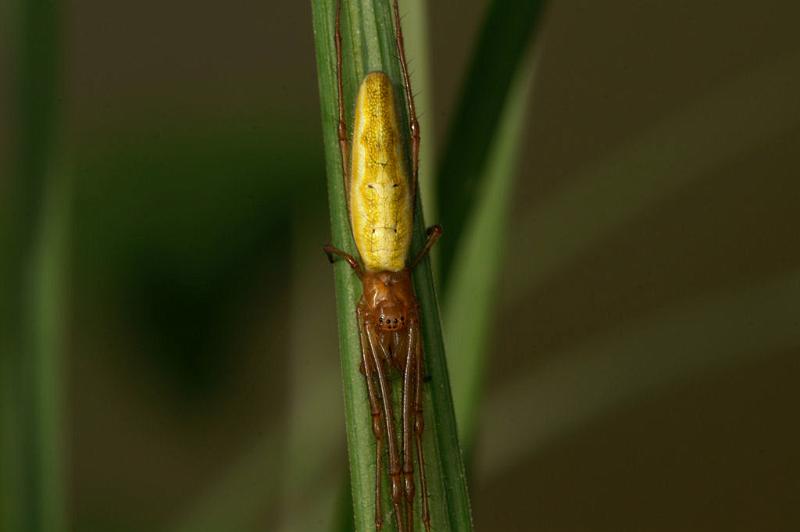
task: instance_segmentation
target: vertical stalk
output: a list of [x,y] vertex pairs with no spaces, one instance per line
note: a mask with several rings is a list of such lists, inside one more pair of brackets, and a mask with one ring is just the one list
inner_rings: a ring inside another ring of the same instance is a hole
[[531,40],[532,35],[544,11],[546,0],[493,0],[489,6],[470,62],[460,98],[451,123],[438,170],[439,188],[447,191],[447,197],[439,197],[442,225],[451,237],[442,243],[439,255],[444,293],[448,292],[457,249],[462,243],[463,232],[478,200],[481,181],[486,175],[490,146],[497,133],[498,126],[512,82]]
[[0,384],[2,392],[0,468],[2,472],[0,496],[0,520],[3,530],[56,532],[64,528],[61,403],[60,399],[62,294],[68,218],[68,182],[57,174],[54,163],[58,80],[58,4],[52,0],[21,0],[10,8],[9,19],[16,20],[14,39],[6,49],[13,50],[15,67],[14,168],[3,183],[0,205],[4,218],[0,232],[2,243],[2,306],[0,310]]
[[[433,530],[463,531],[472,529],[470,509],[450,390],[436,296],[428,261],[415,272],[415,286],[422,313],[423,343],[430,382],[424,391],[426,428],[424,438]],[[358,281],[346,264],[338,263],[334,266],[345,401],[345,410],[356,530],[374,529],[374,444],[364,378],[359,372],[360,350],[355,313],[355,306],[361,290]],[[385,71],[394,82],[398,98],[402,98],[398,59],[395,48],[390,3],[386,0],[354,0],[344,3],[342,12],[343,60],[345,103],[350,119],[356,90],[365,73],[375,70]],[[355,252],[349,225],[343,187],[337,132],[337,100],[334,39],[335,0],[312,0],[324,142],[326,158],[333,244],[351,253]],[[424,221],[419,202],[415,212],[415,227],[412,249],[419,249],[424,240]],[[384,488],[385,530],[394,530],[388,491]]]
[[468,268],[454,268],[445,300],[444,312],[449,348],[458,354],[458,365],[454,364],[451,376],[455,406],[461,441],[468,455],[472,448],[476,419],[496,301],[496,294],[505,256],[505,239],[515,176],[522,143],[522,137],[534,76],[533,62],[528,60],[521,63],[498,124],[498,132],[491,145],[485,175],[481,178],[479,191],[460,246],[456,250],[455,264],[469,264]]

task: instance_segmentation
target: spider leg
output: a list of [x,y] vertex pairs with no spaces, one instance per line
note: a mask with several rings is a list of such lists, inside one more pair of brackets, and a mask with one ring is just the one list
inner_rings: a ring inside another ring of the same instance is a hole
[[401,466],[397,448],[397,442],[392,400],[391,385],[389,381],[384,363],[385,356],[381,357],[378,352],[380,346],[375,334],[374,326],[367,322],[365,326],[368,341],[370,345],[370,350],[377,374],[385,415],[385,423],[387,435],[387,443],[389,455],[389,473],[391,484],[391,497],[397,523],[397,531],[405,531],[403,513],[404,500],[402,496],[401,479]]
[[349,156],[350,152],[344,106],[342,64],[342,45],[341,26],[340,22],[341,16],[341,0],[337,0],[334,38],[336,51],[337,63],[338,117],[338,126],[337,131],[340,149],[344,189],[347,207],[349,213]]
[[[414,372],[415,376],[414,383],[415,388],[414,393],[414,402],[413,407],[415,414],[415,422],[414,426],[416,445],[418,465],[420,473],[420,484],[422,511],[422,518],[426,532],[431,532],[431,525],[425,467],[424,452],[422,442],[422,436],[424,428],[424,421],[422,404],[423,358],[423,353],[420,334],[416,334],[413,348],[414,354]],[[413,347],[409,347],[410,352]]]
[[334,263],[334,255],[340,257],[347,262],[359,278],[361,278],[363,274],[362,268],[357,260],[351,255],[342,250],[339,249],[330,244],[323,246],[323,250],[326,254],[330,262]]
[[419,263],[429,252],[432,247],[440,237],[443,231],[440,225],[437,224],[428,228],[426,232],[427,234],[427,239],[425,244],[418,254],[416,256],[410,265],[410,269],[414,270]]
[[362,357],[362,366],[366,380],[372,418],[372,428],[376,443],[375,495],[375,530],[381,530],[383,526],[383,518],[381,489],[383,444],[383,431],[382,424],[383,412],[375,382],[375,368],[366,329],[364,313],[359,305],[357,312],[359,327]]
[[419,155],[420,137],[420,127],[417,118],[406,58],[403,35],[397,0],[393,0],[393,7],[395,39],[401,68],[406,104],[406,110],[408,115],[412,166],[411,187],[412,206],[414,203],[418,180]]
[[414,429],[412,423],[412,414],[415,414],[414,410],[416,401],[414,383],[416,374],[415,359],[418,332],[416,322],[410,321],[408,329],[403,375],[402,419],[403,463],[404,492],[406,500],[408,531],[413,532],[413,510],[415,490],[413,462],[412,432]]

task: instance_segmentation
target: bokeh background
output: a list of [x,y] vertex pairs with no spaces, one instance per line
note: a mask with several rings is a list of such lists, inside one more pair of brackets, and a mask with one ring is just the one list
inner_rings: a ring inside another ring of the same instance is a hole
[[[486,531],[797,530],[800,525],[800,245],[800,43],[795,2],[620,2],[552,1],[537,32],[535,68],[498,284],[469,474],[476,527]],[[294,1],[181,2],[75,0],[58,4],[52,29],[56,68],[51,149],[30,158],[24,151],[27,132],[11,119],[0,122],[0,203],[4,215],[3,322],[5,363],[14,359],[29,300],[59,302],[40,326],[60,359],[40,371],[59,408],[42,414],[59,428],[36,452],[62,455],[33,476],[64,478],[56,497],[66,531],[166,531],[333,530],[346,512],[346,454],[332,272],[320,250],[329,230],[310,4]],[[441,146],[487,2],[439,0],[428,5],[431,79],[425,138]],[[36,485],[13,442],[42,405],[26,404],[14,362],[3,365],[3,495],[13,505]],[[2,7],[3,117],[25,106],[14,82],[21,73],[19,5]],[[40,232],[57,241],[36,286],[24,284]],[[40,188],[24,181],[26,159],[42,165]],[[57,295],[48,300],[48,282],[54,279]],[[449,351],[449,365],[458,365],[459,352]]]

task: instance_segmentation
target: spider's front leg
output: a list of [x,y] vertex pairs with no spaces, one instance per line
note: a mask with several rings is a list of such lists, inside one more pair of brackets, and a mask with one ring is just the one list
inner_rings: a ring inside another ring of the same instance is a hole
[[408,530],[413,532],[413,511],[415,491],[412,438],[416,421],[416,387],[415,383],[417,378],[416,357],[417,346],[419,341],[419,331],[417,319],[409,319],[407,330],[403,366],[402,423],[403,469],[404,491],[406,503]]
[[386,416],[375,384],[376,370],[372,349],[368,337],[366,325],[366,315],[360,304],[357,310],[362,357],[361,364],[366,381],[372,418],[372,428],[376,444],[375,499],[375,524],[376,530],[381,530],[383,525],[383,519],[381,489],[382,459],[383,451],[383,420]]
[[368,352],[371,356],[371,360],[376,371],[383,408],[389,458],[389,474],[391,486],[391,497],[398,531],[406,531],[404,524],[404,502],[401,478],[402,474],[401,465],[397,444],[395,421],[392,400],[391,384],[388,377],[385,362],[388,358],[386,353],[382,352],[382,343],[378,338],[379,333],[374,323],[370,323],[369,317],[365,315],[364,328],[369,346]]
[[[420,485],[422,509],[422,518],[426,532],[431,532],[431,525],[425,464],[422,436],[424,428],[422,385],[424,370],[422,340],[419,331],[415,336],[414,346],[409,346],[409,359],[413,350],[413,364],[408,364],[413,368],[414,378],[414,395],[413,399],[414,423],[414,430],[418,464],[420,475]],[[418,325],[418,319],[413,319],[410,323]]]

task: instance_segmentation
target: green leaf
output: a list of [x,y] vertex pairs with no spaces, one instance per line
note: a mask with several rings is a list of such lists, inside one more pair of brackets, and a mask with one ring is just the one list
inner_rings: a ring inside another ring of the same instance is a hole
[[[438,531],[453,530],[464,531],[472,528],[470,507],[451,396],[436,297],[429,262],[425,261],[415,272],[414,279],[422,316],[423,342],[430,383],[425,387],[425,422],[424,442],[433,529]],[[374,529],[374,444],[364,378],[359,372],[360,350],[355,309],[361,290],[358,280],[346,264],[339,262],[334,266],[345,399],[345,411],[356,530]],[[352,115],[354,96],[360,81],[367,72],[377,70],[385,71],[394,82],[398,97],[403,98],[389,1],[361,0],[344,3],[342,14],[344,96],[348,117]],[[334,38],[335,0],[314,0],[312,4],[331,218],[332,243],[342,249],[355,254],[345,203],[337,131],[337,100]],[[416,207],[413,249],[418,249],[424,241],[424,223],[419,202]],[[385,530],[395,530],[387,489],[384,488]]]
[[492,141],[495,137],[513,78],[530,42],[532,34],[544,10],[545,0],[494,0],[486,16],[469,68],[447,139],[438,173],[439,190],[447,192],[439,195],[440,222],[449,238],[443,240],[439,253],[444,293],[449,290],[450,275],[458,248],[461,244],[468,218],[472,215],[481,187],[481,180],[487,175],[486,168]]
[[13,532],[17,530],[57,531],[65,528],[62,449],[61,388],[63,294],[69,222],[70,182],[56,166],[57,108],[58,78],[59,2],[32,0],[17,3],[3,12],[17,18],[12,49],[16,57],[15,101],[13,118],[15,134],[14,170],[0,172],[4,177],[0,185],[0,313],[0,438],[0,528]]
[[498,125],[498,133],[491,146],[488,162],[474,210],[468,220],[461,243],[456,251],[456,264],[470,266],[454,268],[444,305],[445,329],[448,333],[448,347],[451,353],[458,353],[451,368],[451,377],[456,415],[462,443],[469,454],[474,436],[474,429],[495,307],[497,302],[496,292],[504,263],[505,243],[512,192],[521,145],[521,138],[534,77],[533,61],[526,61],[521,64]]

